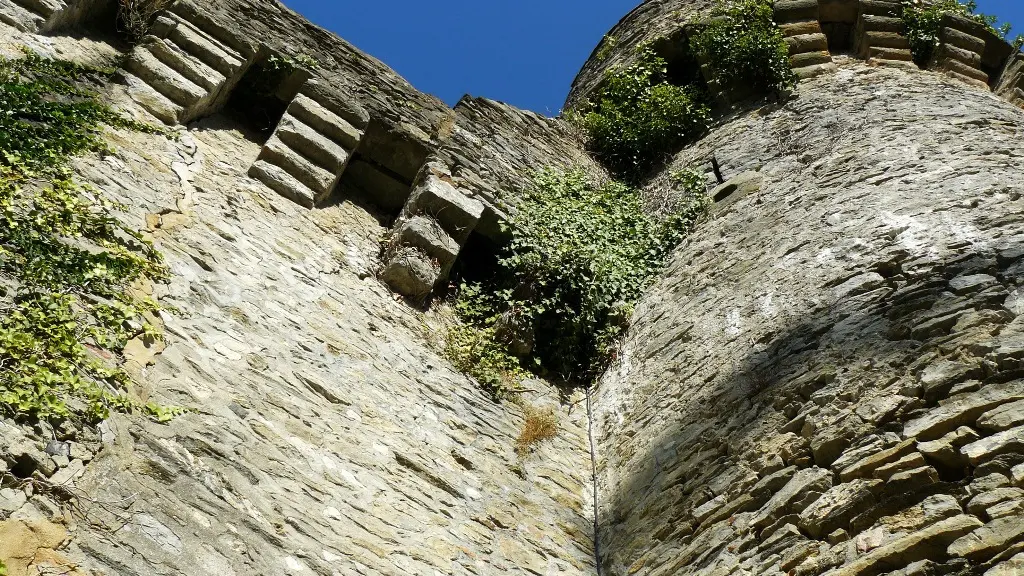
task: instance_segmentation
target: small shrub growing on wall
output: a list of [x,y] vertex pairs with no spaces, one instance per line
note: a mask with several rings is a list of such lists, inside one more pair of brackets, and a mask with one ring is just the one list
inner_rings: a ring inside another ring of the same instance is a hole
[[[532,357],[529,367],[546,369],[569,381],[586,382],[595,377],[613,356],[615,343],[624,328],[633,304],[660,271],[669,254],[708,206],[703,179],[690,181],[685,201],[678,201],[672,210],[658,218],[645,211],[641,193],[618,182],[593,183],[581,172],[563,173],[548,171],[539,174],[509,227],[513,238],[500,262],[497,276],[487,286],[463,285],[456,308],[461,318],[484,338],[467,345],[463,326],[449,337],[449,356],[458,364],[476,357],[486,376],[484,385],[508,390],[504,375],[518,376],[518,364],[512,365],[513,354]],[[466,349],[483,351],[474,354],[454,353]]]
[[132,286],[143,279],[162,279],[167,273],[159,253],[140,233],[115,219],[116,205],[103,198],[101,191],[75,182],[68,164],[71,155],[110,151],[100,134],[103,125],[154,132],[158,130],[124,118],[104,105],[90,88],[109,79],[111,72],[43,58],[31,53],[19,60],[0,59],[0,415],[89,422],[105,418],[111,410],[125,411],[141,409],[159,419],[169,418],[178,411],[154,405],[140,406],[125,395],[129,376],[114,363],[100,357],[115,358],[130,339],[160,337],[144,318],[159,309],[154,301],[133,295]]
[[790,66],[788,48],[781,32],[774,22],[772,2],[764,0],[743,0],[739,1],[720,2],[713,10],[709,19],[697,25],[690,41],[690,49],[700,62],[708,64],[716,82],[723,89],[740,86],[746,86],[759,93],[771,90],[781,90],[793,85],[796,79]]
[[558,419],[553,409],[539,409],[528,405],[524,410],[524,425],[516,441],[515,446],[516,453],[521,457],[526,456],[534,446],[542,442],[556,437],[558,430]]
[[148,32],[153,19],[158,12],[167,8],[172,4],[174,0],[118,0],[117,22],[119,30],[127,36],[131,42],[135,43],[142,39]]
[[590,147],[598,158],[617,176],[630,180],[637,180],[678,146],[705,131],[710,120],[710,109],[701,88],[694,86],[674,86],[667,81],[667,63],[649,48],[642,48],[636,63],[628,67],[609,71],[590,111],[582,115],[581,122],[589,137]]
[[902,0],[902,17],[915,63],[922,67],[928,64],[939,42],[939,33],[942,19],[945,14],[957,14],[969,17],[980,23],[985,25],[995,33],[1005,37],[1009,33],[1010,25],[1006,24],[999,28],[994,27],[998,20],[995,16],[976,13],[977,5],[973,0],[962,3],[957,0],[939,0],[925,7],[919,0]]

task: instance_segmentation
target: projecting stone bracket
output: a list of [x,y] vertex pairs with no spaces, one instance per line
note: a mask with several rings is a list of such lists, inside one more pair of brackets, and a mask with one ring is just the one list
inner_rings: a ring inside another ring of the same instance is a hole
[[397,292],[410,298],[424,298],[446,279],[461,250],[483,215],[485,208],[484,204],[469,196],[456,186],[447,167],[439,162],[433,161],[424,165],[414,183],[412,193],[389,236],[380,278]]
[[1024,53],[1019,52],[1011,57],[995,88],[995,92],[1002,98],[1020,107],[1024,108]]
[[225,104],[231,92],[251,64],[256,50],[238,41],[232,42],[220,40],[231,37],[231,33],[208,22],[192,22],[188,17],[188,5],[178,4],[173,9],[182,11],[167,11],[157,17],[148,35],[127,55],[121,72],[128,86],[130,96],[149,112],[167,124],[184,124],[201,116],[215,112]]
[[934,70],[941,71],[954,78],[983,89],[989,89],[999,75],[1007,61],[1013,53],[1013,48],[1003,39],[985,25],[970,18],[954,14],[948,14],[943,17],[939,34],[939,44],[928,67]]
[[338,109],[307,94],[300,92],[290,104],[276,129],[262,149],[256,161],[249,170],[249,175],[259,180],[283,196],[303,206],[312,208],[328,197],[338,184],[363,136],[368,120],[367,115]]
[[828,39],[821,29],[818,0],[778,0],[774,6],[774,18],[785,38],[789,51],[791,68],[800,79],[808,78],[837,70],[829,51]]
[[902,67],[916,70],[909,41],[905,34],[905,28],[901,13],[902,5],[899,1],[861,0],[859,4],[859,13],[857,17],[853,42],[854,52],[858,57],[875,64]]

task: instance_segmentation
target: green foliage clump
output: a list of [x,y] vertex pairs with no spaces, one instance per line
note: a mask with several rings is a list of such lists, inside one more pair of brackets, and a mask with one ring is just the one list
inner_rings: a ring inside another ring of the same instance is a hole
[[[690,179],[676,208],[661,218],[647,214],[640,192],[614,181],[597,185],[580,172],[560,173],[548,170],[536,175],[534,183],[509,226],[513,238],[499,264],[499,275],[487,286],[463,285],[457,310],[464,321],[484,333],[487,344],[507,347],[515,341],[531,341],[534,368],[542,368],[570,381],[585,382],[595,377],[613,356],[616,341],[626,325],[632,307],[662,267],[669,254],[702,214],[708,202],[703,180]],[[512,355],[507,350],[496,365],[506,367]],[[514,368],[505,373],[516,375]]]
[[636,63],[623,69],[616,68],[607,72],[604,83],[597,95],[595,104],[580,119],[589,137],[591,150],[616,175],[631,180],[638,179],[682,143],[706,131],[710,120],[710,110],[703,90],[696,86],[674,86],[667,81],[667,62],[649,48],[642,48]]
[[479,384],[497,397],[516,391],[519,382],[526,374],[518,358],[509,353],[507,347],[498,337],[494,323],[480,327],[466,324],[456,325],[447,333],[445,353],[456,369],[475,378]]
[[603,61],[610,57],[611,54],[618,45],[618,40],[615,36],[605,35],[595,56],[598,61]]
[[701,62],[709,65],[716,83],[723,89],[745,86],[756,92],[787,89],[797,81],[790,65],[788,47],[781,32],[774,22],[772,2],[767,0],[738,0],[718,3],[711,13],[711,17],[698,25],[690,40],[690,49]]
[[902,17],[905,27],[905,31],[910,44],[915,63],[922,67],[926,66],[930,61],[935,49],[939,44],[939,33],[943,16],[947,14],[957,14],[966,16],[986,26],[993,32],[1004,37],[1009,33],[1011,24],[1003,24],[1000,28],[995,27],[999,17],[977,13],[977,3],[973,0],[962,2],[955,0],[940,0],[923,7],[920,0],[902,0]]
[[2,559],[1,561],[0,559],[0,576],[6,576],[8,575],[8,571],[6,566]]
[[162,420],[173,416],[177,410],[150,405],[140,406],[123,395],[130,383],[128,375],[102,358],[113,358],[131,338],[159,336],[145,318],[159,310],[155,301],[132,296],[132,287],[145,279],[163,279],[167,273],[159,253],[141,234],[119,222],[112,213],[121,208],[104,199],[98,190],[75,182],[68,161],[73,155],[110,150],[102,138],[102,125],[160,132],[121,116],[103,104],[92,88],[110,77],[110,72],[43,58],[29,52],[23,59],[0,59],[0,317],[0,413],[22,417],[67,419],[85,422],[106,418],[111,410],[126,411],[140,409]]

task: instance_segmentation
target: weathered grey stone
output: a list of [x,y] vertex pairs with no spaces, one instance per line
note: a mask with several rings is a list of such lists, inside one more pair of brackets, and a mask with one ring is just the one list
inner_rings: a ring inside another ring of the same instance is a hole
[[950,391],[955,385],[968,379],[973,367],[967,364],[960,362],[943,361],[930,364],[923,370],[919,377],[919,381],[924,389],[925,398],[930,401],[935,401],[946,398]]
[[437,261],[443,270],[449,267],[455,260],[459,252],[459,247],[455,242],[441,227],[434,219],[424,216],[417,216],[400,221],[392,231],[392,238],[401,246],[411,246],[422,250],[430,257]]
[[764,528],[785,514],[798,513],[812,503],[832,486],[831,474],[828,470],[819,468],[809,468],[797,472],[790,481],[765,504],[750,520],[749,525],[756,528]]
[[390,258],[381,274],[381,279],[400,294],[413,298],[423,298],[430,293],[441,276],[441,267],[433,259],[423,252],[413,247],[400,250]]
[[931,485],[939,482],[939,476],[937,470],[930,466],[924,466],[919,468],[897,472],[890,477],[887,481],[885,487],[886,492],[893,494],[916,491],[920,490]]
[[818,539],[846,526],[852,518],[874,504],[874,492],[884,483],[880,480],[858,480],[834,486],[812,504],[800,513],[800,527],[813,537]]
[[856,478],[860,478],[869,476],[879,467],[899,461],[913,452],[917,442],[912,439],[903,442],[895,446],[871,455],[848,467],[840,472],[840,478],[845,482]]
[[903,435],[924,441],[933,440],[963,425],[971,425],[984,413],[1003,404],[1024,399],[1024,382],[1015,381],[987,386],[978,391],[952,400],[947,404],[921,417],[906,424]]
[[1015,485],[1020,486],[1024,486],[1024,464],[1016,466],[1012,469],[1012,478],[1011,478]]
[[1008,560],[997,565],[985,572],[983,576],[1020,576],[1021,573],[1024,573],[1024,553],[1015,556]]
[[1024,425],[1024,401],[1020,401],[1004,405],[982,415],[978,420],[977,424],[978,428],[990,432],[1001,432],[1017,426]]
[[438,221],[457,243],[462,244],[472,231],[483,214],[484,208],[482,203],[463,194],[449,182],[425,170],[418,178],[404,212],[407,216],[426,215]]
[[888,570],[900,568],[913,562],[941,555],[954,540],[982,525],[976,518],[966,515],[960,515],[939,522],[922,530],[907,535],[880,547],[851,563],[828,573],[831,576],[862,576],[878,574]]
[[970,500],[967,504],[966,508],[968,512],[980,517],[984,517],[985,512],[990,508],[1000,503],[1011,500],[1024,501],[1024,491],[1019,488],[1006,487],[997,489],[979,494]]
[[974,466],[988,459],[1001,454],[1012,452],[1024,452],[1024,426],[1013,428],[964,446],[961,451],[970,461]]
[[1011,516],[994,520],[980,527],[949,545],[948,553],[953,556],[966,558],[973,561],[983,560],[991,557],[1005,549],[1011,544],[1024,537],[1024,516]]
[[961,467],[967,464],[969,460],[959,451],[962,447],[978,440],[980,436],[971,428],[963,426],[937,440],[919,443],[916,448],[928,459],[936,462],[946,467],[954,468]]
[[924,456],[918,452],[913,452],[899,460],[879,467],[872,472],[872,476],[877,479],[886,480],[893,476],[896,473],[908,471],[923,467],[926,463]]

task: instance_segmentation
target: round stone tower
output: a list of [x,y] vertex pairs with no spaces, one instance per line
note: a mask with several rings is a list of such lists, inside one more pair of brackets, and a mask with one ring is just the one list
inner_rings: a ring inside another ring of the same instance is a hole
[[[777,0],[774,11],[801,79],[791,100],[763,105],[737,102],[706,137],[682,150],[647,186],[665,186],[671,171],[717,161],[725,183],[716,189],[710,215],[677,251],[667,270],[639,305],[616,362],[600,382],[593,397],[599,504],[599,554],[604,575],[803,576],[951,575],[1006,576],[1024,573],[1024,234],[1024,113],[1021,86],[1024,56],[966,18],[944,18],[939,47],[925,70],[913,65],[894,2]],[[575,81],[567,106],[579,105],[599,85],[604,69],[629,60],[636,45],[663,37],[656,46],[665,54],[685,38],[685,22],[707,2],[650,1],[637,8],[612,31]]]

